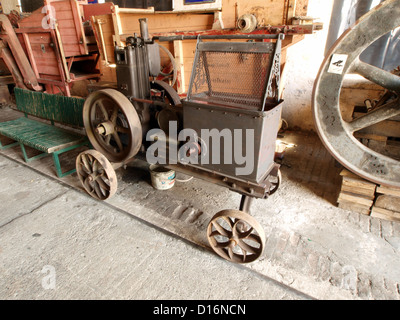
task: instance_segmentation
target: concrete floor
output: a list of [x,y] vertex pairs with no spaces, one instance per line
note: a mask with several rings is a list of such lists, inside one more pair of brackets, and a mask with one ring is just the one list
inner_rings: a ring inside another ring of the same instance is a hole
[[[223,209],[238,208],[240,196],[226,189],[195,179],[185,183],[177,183],[173,190],[159,191],[152,188],[146,163],[133,162],[126,168],[117,170],[119,184],[117,194],[105,202],[96,201],[85,194],[75,174],[58,180],[50,156],[25,165],[18,147],[0,152],[1,187],[0,240],[0,299],[311,299],[399,299],[400,267],[400,223],[381,220],[337,208],[336,201],[340,186],[339,167],[314,134],[287,131],[281,139],[297,146],[286,151],[282,167],[283,182],[277,193],[265,200],[256,200],[252,207],[252,215],[262,224],[267,236],[266,249],[259,260],[244,266],[232,264],[221,259],[209,250],[205,234],[208,222],[214,214]],[[70,153],[62,158],[63,168],[73,167],[76,154]],[[14,111],[4,108],[0,110],[1,121],[18,116]]]

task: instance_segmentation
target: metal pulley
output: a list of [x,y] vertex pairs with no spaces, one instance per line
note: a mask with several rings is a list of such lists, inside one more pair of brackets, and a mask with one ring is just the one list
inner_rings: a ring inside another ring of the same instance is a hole
[[[313,94],[313,115],[317,131],[323,143],[333,156],[346,168],[364,178],[378,184],[400,187],[400,161],[394,157],[390,157],[376,151],[361,143],[355,136],[356,132],[392,118],[400,114],[400,77],[393,73],[365,63],[359,58],[363,51],[378,39],[400,25],[400,0],[386,0],[358,20],[355,25],[344,33],[337,41],[325,58],[315,82]],[[366,114],[349,121],[343,119],[340,106],[340,93],[344,79],[347,74],[357,74],[389,91],[393,97],[376,108],[370,109]]]

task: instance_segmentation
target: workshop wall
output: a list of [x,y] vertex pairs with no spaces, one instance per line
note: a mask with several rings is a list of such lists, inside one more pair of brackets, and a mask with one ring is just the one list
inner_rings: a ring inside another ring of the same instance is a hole
[[306,35],[305,39],[287,49],[287,55],[286,74],[284,78],[285,89],[283,95],[284,102],[282,116],[288,123],[290,128],[299,129],[307,131],[315,131],[312,113],[312,92],[315,79],[324,58],[324,53],[333,4],[333,0],[309,0],[308,15],[317,19],[324,24],[323,30],[317,32],[312,35]]

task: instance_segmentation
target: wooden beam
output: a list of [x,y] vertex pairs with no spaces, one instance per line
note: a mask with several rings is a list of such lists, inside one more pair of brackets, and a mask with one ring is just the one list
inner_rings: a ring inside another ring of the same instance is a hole
[[184,62],[183,45],[182,40],[177,40],[179,41],[174,41],[174,49],[175,59],[177,71],[177,92],[178,94],[182,94],[186,92],[185,71]]

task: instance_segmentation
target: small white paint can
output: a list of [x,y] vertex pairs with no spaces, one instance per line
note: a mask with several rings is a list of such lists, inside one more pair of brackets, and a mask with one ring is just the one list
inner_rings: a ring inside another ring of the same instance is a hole
[[169,169],[161,166],[155,165],[150,165],[149,170],[151,175],[151,179],[152,185],[155,189],[160,190],[166,190],[170,189],[174,186],[176,179],[176,175],[175,171]]

